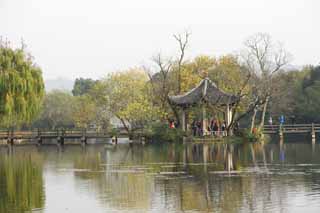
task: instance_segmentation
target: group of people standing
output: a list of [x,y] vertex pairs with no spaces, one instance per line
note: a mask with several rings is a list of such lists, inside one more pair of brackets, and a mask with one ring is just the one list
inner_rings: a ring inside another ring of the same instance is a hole
[[[225,136],[227,135],[226,131],[227,127],[226,121],[221,121],[217,119],[211,119],[209,124],[207,127],[206,132],[208,132],[211,134],[209,135],[221,136]],[[201,120],[195,121],[195,119],[192,123],[192,128],[193,136],[203,136],[205,131],[203,127],[203,123]]]

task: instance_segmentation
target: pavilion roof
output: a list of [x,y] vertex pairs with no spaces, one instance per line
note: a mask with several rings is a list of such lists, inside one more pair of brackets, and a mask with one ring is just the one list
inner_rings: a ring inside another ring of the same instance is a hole
[[238,99],[238,97],[234,95],[230,94],[227,93],[219,89],[214,82],[212,82],[209,78],[205,78],[200,82],[198,86],[192,89],[186,93],[182,95],[173,96],[169,96],[169,99],[171,103],[177,106],[183,107],[187,107],[195,105],[199,103],[207,103],[213,105],[233,105]]

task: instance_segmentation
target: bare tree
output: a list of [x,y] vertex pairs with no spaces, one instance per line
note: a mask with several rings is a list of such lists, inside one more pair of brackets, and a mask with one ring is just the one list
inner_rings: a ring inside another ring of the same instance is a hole
[[179,57],[177,61],[177,69],[178,81],[177,94],[180,94],[181,90],[181,71],[183,62],[185,55],[185,51],[189,41],[189,38],[191,34],[190,32],[186,31],[183,35],[179,34],[177,35],[173,35],[177,42],[178,42],[179,46],[180,53]]
[[162,109],[165,109],[167,105],[167,98],[171,89],[171,86],[169,80],[169,74],[171,70],[172,65],[172,61],[170,59],[168,60],[163,59],[163,58],[160,53],[158,54],[152,58],[152,61],[156,64],[157,68],[157,72],[152,72],[151,69],[145,68],[144,69],[147,73],[149,77],[149,80],[151,84],[154,96],[159,97],[160,105]]
[[281,70],[288,63],[290,59],[290,55],[283,47],[280,43],[274,43],[271,38],[269,34],[262,33],[258,33],[248,38],[244,43],[245,47],[245,63],[247,67],[256,77],[257,85],[260,95],[261,102],[263,102],[262,108],[261,117],[259,128],[263,128],[268,104],[272,95],[272,87],[273,89],[272,81],[274,74]]
[[[157,67],[155,72],[148,68],[144,67],[144,69],[148,75],[152,88],[153,95],[160,106],[163,110],[167,111],[168,107],[170,107],[174,115],[178,125],[179,125],[180,121],[180,117],[177,108],[170,103],[169,98],[169,94],[180,94],[181,90],[181,72],[185,55],[185,51],[187,47],[189,40],[190,32],[185,32],[184,34],[180,34],[174,35],[175,40],[179,43],[179,50],[180,52],[178,57],[176,60],[168,59],[164,59],[159,53],[151,59]],[[175,71],[177,71],[177,81],[174,81],[173,75],[175,74]]]

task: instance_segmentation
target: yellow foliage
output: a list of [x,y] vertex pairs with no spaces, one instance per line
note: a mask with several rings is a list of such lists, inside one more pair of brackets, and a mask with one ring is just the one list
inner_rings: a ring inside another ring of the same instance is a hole
[[119,118],[132,125],[137,123],[142,124],[148,121],[156,119],[158,117],[163,115],[159,109],[159,108],[152,105],[147,84],[148,77],[145,72],[139,69],[131,69],[127,71],[115,73],[108,75],[106,79],[102,82],[103,86],[100,86],[103,94],[103,101],[110,112],[115,116]]
[[74,102],[73,107],[72,113],[72,117],[77,127],[86,128],[87,128],[89,124],[93,121],[96,116],[96,106],[90,98],[90,97],[85,95],[83,96],[77,96]]

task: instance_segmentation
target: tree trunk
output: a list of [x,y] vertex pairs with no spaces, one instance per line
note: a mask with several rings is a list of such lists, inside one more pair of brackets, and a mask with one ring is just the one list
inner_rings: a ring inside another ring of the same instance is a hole
[[123,126],[127,132],[129,136],[133,133],[132,132],[128,126],[127,125],[125,121],[123,120],[125,119],[120,118],[122,117],[116,116],[121,122]]
[[253,130],[253,129],[255,125],[256,116],[257,112],[257,108],[255,106],[251,120],[251,126],[250,131],[252,134]]
[[227,129],[227,136],[233,136],[234,134],[233,128],[229,127]]
[[181,92],[181,66],[179,63],[178,74],[178,89],[177,94],[178,96]]
[[267,96],[265,102],[263,106],[263,110],[261,116],[261,120],[260,124],[259,129],[262,129],[264,127],[265,117],[266,112],[268,103],[269,101],[270,96]]
[[180,118],[179,113],[174,105],[171,104],[169,100],[169,98],[167,95],[167,101],[169,105],[172,110],[176,120],[177,124],[176,128],[177,127],[181,126],[180,125]]

